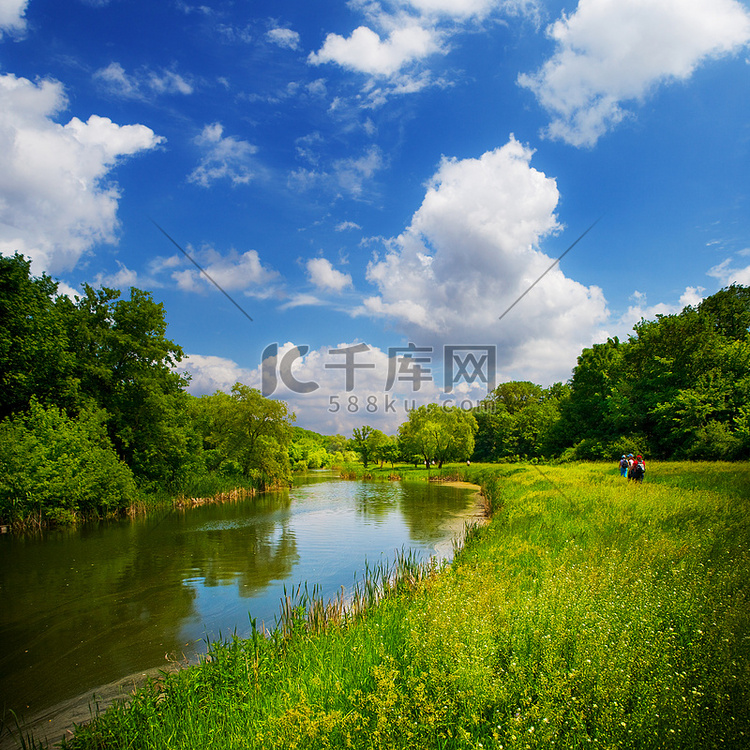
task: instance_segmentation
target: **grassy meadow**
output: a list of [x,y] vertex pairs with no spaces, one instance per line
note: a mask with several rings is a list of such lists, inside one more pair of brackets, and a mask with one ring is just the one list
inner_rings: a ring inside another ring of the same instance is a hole
[[[319,602],[298,592],[288,598],[277,632],[213,644],[204,662],[146,686],[125,706],[114,706],[64,744],[66,748],[222,748],[500,748],[748,748],[750,739],[750,468],[747,464],[649,463],[646,480],[641,486],[620,478],[614,465],[535,466],[527,465],[452,467],[458,478],[483,480],[494,512],[491,523],[468,531],[466,544],[449,567],[417,566],[405,557],[389,571],[376,571],[350,604]],[[385,595],[375,588],[386,582]]]

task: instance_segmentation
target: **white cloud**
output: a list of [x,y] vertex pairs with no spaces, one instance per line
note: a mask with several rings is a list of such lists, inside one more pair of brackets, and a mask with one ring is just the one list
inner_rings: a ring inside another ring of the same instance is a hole
[[333,165],[335,177],[340,186],[355,197],[360,196],[363,190],[364,182],[371,179],[377,171],[383,168],[383,161],[381,153],[377,146],[372,146],[361,157],[338,160]]
[[354,222],[350,221],[343,221],[335,226],[335,231],[340,232],[355,229],[361,229],[360,225]]
[[244,369],[230,359],[210,355],[188,354],[179,364],[176,371],[191,374],[188,391],[194,395],[209,395],[218,390],[229,392],[236,382],[241,382],[254,387],[259,387],[259,375],[252,370]]
[[625,341],[633,332],[633,326],[642,320],[654,320],[659,315],[665,316],[678,314],[687,306],[697,306],[704,298],[705,289],[700,286],[687,286],[676,303],[669,303],[661,302],[654,305],[648,305],[646,294],[635,290],[630,299],[633,303],[618,319],[611,321],[606,334],[607,338],[616,336]]
[[26,10],[28,4],[28,0],[0,0],[0,40],[4,32],[16,36],[22,35],[26,29],[26,19],[24,18]]
[[689,78],[695,69],[706,60],[737,52],[750,41],[750,12],[736,0],[581,0],[576,10],[570,17],[565,15],[548,29],[548,34],[557,44],[557,51],[535,74],[519,76],[519,83],[533,91],[552,119],[546,131],[549,137],[561,139],[575,146],[593,146],[599,137],[629,114],[623,105],[641,100],[658,85]]
[[537,21],[540,13],[538,0],[387,0],[382,3],[375,0],[351,0],[350,7],[363,12],[365,23],[354,29],[348,37],[329,32],[319,51],[310,53],[307,61],[312,65],[335,64],[354,72],[369,76],[364,88],[366,107],[380,107],[390,96],[412,94],[431,86],[448,85],[442,77],[434,78],[429,69],[429,59],[436,55],[443,56],[449,53],[451,48],[450,40],[470,25],[474,26],[492,16],[507,16],[524,15]]
[[57,281],[57,294],[66,296],[74,302],[76,297],[82,297],[82,290],[74,288],[62,281]]
[[[260,298],[266,298],[275,294],[280,277],[278,272],[263,264],[257,251],[251,250],[241,253],[234,249],[223,255],[212,247],[207,245],[198,250],[188,247],[189,254],[225,292],[241,292],[245,295]],[[203,292],[216,289],[215,285],[202,273],[193,267],[187,260],[177,256],[167,259],[160,259],[159,264],[152,264],[151,271],[157,273],[161,270],[169,271],[172,278],[184,292]]]
[[361,26],[354,30],[348,39],[334,33],[328,34],[321,49],[310,54],[308,59],[311,64],[335,63],[349,70],[376,76],[392,76],[411,63],[421,60],[441,50],[440,37],[436,30],[425,28],[413,21],[392,30],[386,39],[382,40],[376,32],[365,26]]
[[193,93],[193,86],[190,81],[173,70],[164,70],[157,72],[144,68],[140,70],[135,74],[128,74],[119,62],[112,62],[107,67],[97,70],[94,74],[94,79],[101,82],[112,93],[123,98],[138,99],[145,99],[151,94],[177,94],[188,95]]
[[555,212],[559,197],[555,180],[531,167],[532,151],[511,137],[507,144],[476,159],[444,159],[429,184],[426,197],[403,234],[388,243],[385,257],[376,259],[368,265],[368,279],[377,286],[379,294],[364,301],[363,312],[394,319],[410,339],[461,345],[499,345],[498,357],[503,379],[520,376],[542,382],[567,378],[581,348],[599,339],[599,326],[607,319],[606,303],[599,287],[587,287],[566,277],[558,266],[552,269],[501,322],[499,318],[554,262],[537,248],[539,241],[561,230]]
[[298,293],[291,296],[289,300],[280,305],[278,309],[282,311],[298,307],[319,306],[323,306],[327,304],[325,301],[309,293]]
[[726,259],[721,263],[713,267],[708,271],[708,275],[719,280],[722,287],[734,284],[745,285],[750,285],[750,266],[742,268],[733,268],[731,259]]
[[318,288],[325,291],[341,292],[347,287],[352,285],[352,277],[333,268],[331,262],[324,258],[314,258],[308,260],[306,266],[310,281]]
[[538,3],[534,0],[401,0],[400,5],[411,7],[426,16],[443,16],[458,20],[464,20],[472,18],[482,19],[495,11],[500,10],[510,15],[521,13],[535,16],[538,12]]
[[679,305],[681,309],[687,306],[692,306],[694,307],[700,304],[704,297],[705,288],[699,286],[695,287],[689,286],[684,291],[679,300]]
[[229,179],[233,185],[248,184],[256,175],[256,169],[252,157],[257,151],[257,147],[233,136],[223,136],[223,125],[217,122],[206,126],[194,142],[205,152],[198,167],[188,176],[188,180],[207,188],[214,182],[221,179]]
[[283,48],[295,50],[299,49],[300,43],[300,36],[297,32],[287,28],[275,28],[270,30],[266,34],[266,38],[271,42]]
[[140,284],[137,272],[129,268],[120,261],[116,261],[118,267],[118,271],[112,274],[97,274],[92,284],[95,287],[105,286],[110,288],[121,289],[136,286]]
[[8,74],[0,76],[0,252],[7,255],[17,251],[33,258],[35,272],[57,272],[74,267],[82,255],[99,242],[115,242],[118,224],[116,216],[120,194],[117,185],[107,179],[110,172],[122,158],[156,147],[163,139],[144,125],[118,125],[107,118],[91,115],[85,123],[74,116],[65,126],[53,120],[68,105],[61,83],[47,79],[36,83]]

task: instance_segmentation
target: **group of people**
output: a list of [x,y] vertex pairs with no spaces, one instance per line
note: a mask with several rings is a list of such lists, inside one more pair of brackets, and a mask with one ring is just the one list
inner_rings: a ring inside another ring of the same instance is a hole
[[639,454],[635,456],[632,454],[622,455],[619,465],[621,476],[638,482],[642,482],[645,474],[645,463],[643,457]]

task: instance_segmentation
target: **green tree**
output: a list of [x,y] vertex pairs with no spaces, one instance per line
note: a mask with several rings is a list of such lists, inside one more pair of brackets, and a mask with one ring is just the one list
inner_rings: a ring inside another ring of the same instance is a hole
[[539,457],[548,452],[551,430],[559,418],[559,401],[566,392],[566,387],[559,383],[547,389],[527,381],[511,381],[497,386],[474,412],[478,425],[474,458],[481,461],[491,461],[511,457]]
[[69,350],[67,331],[59,303],[56,299],[57,283],[45,274],[35,279],[30,272],[30,261],[17,253],[12,257],[0,256],[0,419],[28,408],[32,397],[43,403],[61,403],[75,398],[76,384],[71,372],[72,360]]
[[294,414],[289,412],[286,403],[262,397],[260,391],[237,382],[232,388],[231,395],[221,392],[199,399],[198,409],[200,413],[199,423],[207,450],[208,468],[230,476],[234,474],[250,480],[259,488],[289,483],[291,479],[289,455]]
[[131,287],[129,299],[120,299],[119,291],[106,288],[96,290],[86,284],[79,302],[67,305],[66,316],[75,372],[84,405],[94,405],[107,411],[109,435],[119,454],[142,480],[165,487],[177,488],[193,468],[199,443],[188,419],[188,398],[184,391],[188,379],[174,370],[184,356],[181,348],[166,337],[167,325],[163,305],[154,301],[150,293]]
[[360,428],[353,428],[352,449],[359,455],[364,467],[367,468],[370,462],[374,460],[378,460],[377,453],[379,446],[387,442],[388,438],[381,431],[366,425]]
[[80,516],[103,515],[124,510],[135,499],[135,481],[129,468],[119,460],[107,435],[104,424],[105,414],[100,410],[84,410],[73,420],[55,406],[44,406],[32,398],[29,409],[0,423],[0,517],[6,522],[17,522],[33,517],[41,524],[46,521],[70,523]]
[[434,460],[441,468],[446,461],[465,460],[472,456],[474,449],[474,438],[477,428],[477,422],[474,415],[457,407],[445,407],[434,403],[421,406],[410,411],[408,420],[399,427],[399,442],[403,455],[410,457],[419,456],[428,467]]
[[374,460],[380,461],[381,469],[385,462],[389,462],[392,467],[399,458],[400,452],[397,440],[393,437],[384,435],[384,439],[377,444],[373,453]]

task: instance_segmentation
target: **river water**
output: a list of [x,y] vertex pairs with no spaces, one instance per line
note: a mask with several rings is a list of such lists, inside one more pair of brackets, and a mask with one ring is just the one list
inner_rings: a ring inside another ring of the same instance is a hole
[[243,501],[168,512],[138,519],[47,533],[44,537],[0,537],[0,706],[27,717],[140,672],[167,665],[172,661],[190,661],[206,650],[206,640],[250,633],[250,619],[273,628],[284,591],[306,582],[310,589],[317,583],[326,599],[360,579],[366,567],[393,561],[397,550],[411,549],[420,557],[452,555],[452,542],[476,509],[476,497],[470,489],[430,484],[355,482],[314,475],[290,490],[263,494]]

